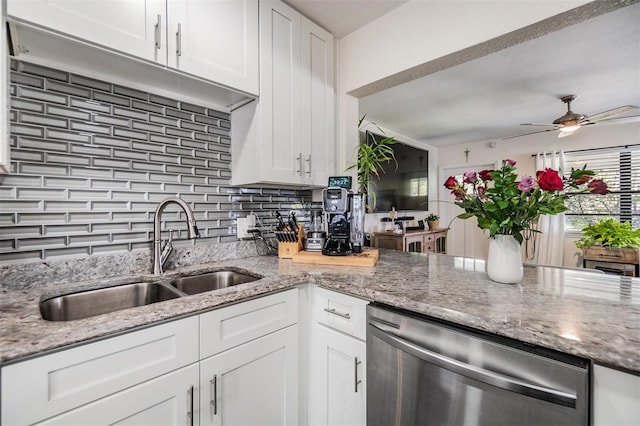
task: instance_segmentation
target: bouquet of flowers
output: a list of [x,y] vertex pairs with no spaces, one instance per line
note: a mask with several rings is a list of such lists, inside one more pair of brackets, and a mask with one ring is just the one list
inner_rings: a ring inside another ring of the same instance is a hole
[[532,228],[534,222],[543,214],[553,215],[566,211],[565,200],[575,194],[587,192],[604,195],[609,192],[606,183],[599,179],[594,179],[595,173],[585,167],[576,170],[572,169],[569,177],[561,177],[557,170],[549,168],[536,172],[536,178],[524,175],[518,180],[515,161],[508,159],[502,161],[502,167],[496,170],[468,171],[464,173],[462,183],[451,175],[443,184],[455,197],[455,203],[466,211],[456,217],[464,219],[476,216],[479,228],[489,230],[491,238],[498,234],[512,235],[519,243],[523,242],[523,231],[528,230],[538,232]]

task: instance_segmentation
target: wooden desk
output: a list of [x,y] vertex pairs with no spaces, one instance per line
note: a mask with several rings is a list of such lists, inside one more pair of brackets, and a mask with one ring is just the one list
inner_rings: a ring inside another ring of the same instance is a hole
[[410,231],[400,234],[395,233],[392,231],[378,233],[374,233],[373,240],[373,244],[375,248],[384,248],[410,252],[421,252],[446,253],[446,229],[438,229],[436,230]]

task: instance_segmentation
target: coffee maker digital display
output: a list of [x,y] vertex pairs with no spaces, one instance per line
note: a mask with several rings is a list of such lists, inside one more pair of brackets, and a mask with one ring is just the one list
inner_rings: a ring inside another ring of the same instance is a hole
[[363,244],[362,231],[364,224],[364,206],[362,194],[354,194],[349,191],[351,184],[351,177],[330,177],[329,182],[330,186],[323,190],[323,210],[327,217],[328,236],[322,250],[322,254],[332,256],[343,256],[361,252]]

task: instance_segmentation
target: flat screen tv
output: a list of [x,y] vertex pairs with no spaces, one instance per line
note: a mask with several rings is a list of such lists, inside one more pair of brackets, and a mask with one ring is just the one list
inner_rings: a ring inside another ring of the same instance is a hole
[[[372,177],[369,190],[369,207],[374,205],[371,190],[375,191],[376,197],[374,212],[389,212],[394,206],[397,211],[422,211],[427,210],[428,194],[428,151],[399,142],[392,145],[397,163],[397,167],[393,161],[384,164],[383,173],[380,174],[380,178]],[[385,138],[386,136],[365,131],[365,143],[371,143]]]

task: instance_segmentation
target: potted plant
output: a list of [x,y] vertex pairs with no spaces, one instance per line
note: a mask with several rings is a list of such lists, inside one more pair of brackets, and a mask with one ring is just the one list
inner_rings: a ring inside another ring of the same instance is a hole
[[582,229],[583,235],[580,239],[575,242],[576,247],[582,249],[584,259],[620,262],[637,263],[639,258],[638,254],[640,246],[640,229],[633,229],[630,222],[620,222],[612,218],[608,218],[589,225]]
[[439,228],[439,215],[433,213],[429,213],[425,219],[427,222],[429,230],[435,230]]
[[[396,143],[394,137],[386,137],[378,140],[374,137],[372,143],[365,142],[360,144],[357,151],[357,162],[346,169],[348,171],[357,168],[358,188],[359,192],[371,197],[371,205],[367,205],[367,211],[374,211],[376,202],[375,183],[372,179],[374,176],[378,178],[383,170],[384,163],[396,161],[394,152],[391,146]],[[366,114],[358,121],[358,128],[361,128]],[[375,123],[370,123],[376,126],[383,134],[384,132]]]

